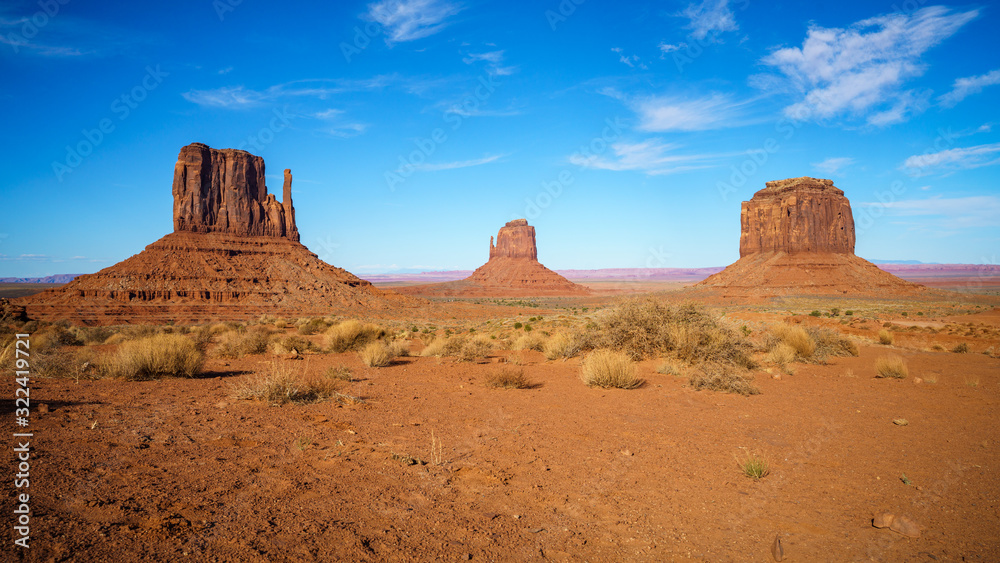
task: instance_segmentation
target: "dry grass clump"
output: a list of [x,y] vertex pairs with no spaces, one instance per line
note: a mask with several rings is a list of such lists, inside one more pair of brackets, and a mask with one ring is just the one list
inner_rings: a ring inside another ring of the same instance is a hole
[[537,332],[528,332],[519,336],[512,344],[511,349],[514,350],[524,350],[543,351],[545,343],[545,336]]
[[592,387],[629,389],[633,389],[639,386],[644,382],[636,376],[636,367],[629,355],[619,352],[605,349],[601,349],[590,353],[584,359],[581,365],[581,378],[586,385]]
[[399,338],[389,343],[390,348],[395,357],[405,357],[410,355],[410,344],[408,340],[403,338]]
[[442,355],[454,357],[459,355],[469,340],[468,336],[464,335],[455,335],[446,339],[443,346]]
[[505,366],[489,375],[484,382],[486,386],[492,388],[517,389],[525,389],[531,386],[524,374],[524,369]]
[[480,335],[470,339],[465,342],[460,350],[457,354],[457,358],[461,361],[477,361],[486,358],[494,350],[494,344],[488,336]]
[[310,341],[300,336],[292,335],[277,336],[273,341],[272,346],[274,353],[279,355],[290,354],[294,351],[299,353],[314,349],[315,345]]
[[133,381],[183,376],[192,377],[200,368],[204,359],[204,355],[189,337],[173,334],[159,334],[148,337],[122,343],[116,351],[108,356],[102,364],[103,370],[108,376]]
[[367,323],[363,324],[356,320],[351,319],[330,327],[326,332],[324,338],[324,345],[326,349],[336,353],[340,353],[352,350],[360,350],[368,344],[385,336],[385,330],[377,325]]
[[442,337],[438,337],[425,346],[419,354],[424,357],[436,356],[439,357],[444,355],[444,350],[447,339]]
[[778,342],[776,346],[768,353],[766,359],[770,362],[778,366],[783,368],[796,360],[797,354],[794,348],[784,342]]
[[34,375],[42,377],[82,379],[95,379],[100,377],[99,366],[96,360],[96,355],[93,349],[85,347],[81,348],[73,347],[56,346],[36,350],[32,357],[31,369]]
[[221,333],[218,340],[218,345],[215,350],[215,355],[226,358],[238,358],[250,354],[262,354],[268,351],[271,335],[267,325],[259,325],[248,329],[234,330]]
[[232,387],[232,395],[237,400],[259,400],[274,405],[282,405],[287,403],[306,404],[318,402],[340,395],[337,391],[341,384],[339,380],[331,378],[307,379],[294,373],[288,365],[273,361],[268,371],[248,377]]
[[325,331],[330,325],[322,318],[313,318],[311,319],[303,319],[303,322],[298,324],[297,329],[298,334],[305,336],[314,334]]
[[683,368],[679,361],[665,360],[657,368],[657,373],[665,375],[680,376],[683,372]]
[[809,329],[809,334],[815,343],[814,357],[824,361],[827,357],[845,357],[849,356],[856,357],[860,354],[857,345],[853,340],[837,331],[826,327],[813,327]]
[[82,344],[87,345],[102,344],[116,332],[110,327],[98,326],[100,327],[74,327],[73,331],[76,337]]
[[693,371],[689,377],[689,385],[696,390],[705,389],[737,394],[745,396],[760,394],[759,389],[752,384],[752,377],[727,365],[719,364],[703,364],[700,370]]
[[628,299],[620,302],[602,321],[600,329],[602,347],[626,351],[633,359],[649,358],[664,353],[669,353],[688,363],[719,362],[749,368],[756,367],[750,356],[752,346],[746,338],[720,322],[696,304],[671,306],[648,297]]
[[893,378],[902,379],[908,376],[908,369],[904,360],[901,356],[895,355],[877,357],[875,364],[876,378]]
[[793,350],[797,358],[804,360],[812,358],[816,350],[816,342],[804,328],[783,323],[770,326],[769,331],[775,340],[775,344],[782,343],[786,345]]
[[969,349],[968,344],[963,342],[964,343],[960,343],[951,349],[951,352],[956,353],[968,353]]
[[766,458],[761,454],[746,452],[742,458],[737,457],[737,462],[744,475],[755,480],[758,480],[768,475],[770,471],[769,463]]
[[892,345],[894,342],[894,337],[893,333],[885,329],[881,329],[878,333],[878,339],[880,344],[885,345]]
[[326,378],[350,382],[354,381],[353,375],[351,370],[349,367],[342,365],[330,366],[324,374]]
[[545,340],[542,350],[548,360],[555,360],[561,358],[566,359],[571,358],[592,347],[590,343],[590,337],[589,333],[576,332],[570,333],[560,332]]
[[374,341],[366,345],[359,353],[360,358],[365,365],[369,367],[385,367],[390,365],[396,357],[392,346],[380,341]]

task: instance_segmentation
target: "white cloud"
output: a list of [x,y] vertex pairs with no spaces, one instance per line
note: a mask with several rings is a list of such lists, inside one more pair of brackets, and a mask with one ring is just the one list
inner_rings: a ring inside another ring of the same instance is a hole
[[499,154],[477,159],[433,164],[429,163],[418,165],[414,167],[417,171],[434,171],[447,170],[470,167],[491,163],[508,155],[505,154]]
[[659,132],[672,131],[697,131],[722,128],[737,125],[741,115],[740,109],[746,102],[735,102],[725,95],[715,94],[701,99],[688,99],[670,96],[657,96],[638,99],[631,102],[632,108],[640,117],[640,129]]
[[501,66],[504,59],[504,50],[498,50],[482,53],[471,53],[462,59],[464,63],[470,65],[482,61],[487,62],[487,71],[494,76],[504,76],[512,74],[517,70],[517,66]]
[[690,19],[690,23],[686,27],[691,30],[691,36],[696,39],[703,40],[710,34],[718,34],[733,31],[737,31],[739,27],[727,0],[705,0],[699,4],[691,4],[680,14]]
[[904,162],[902,168],[911,174],[919,176],[930,173],[930,169],[961,170],[1000,164],[1000,142],[969,147],[950,149],[934,153],[910,156]]
[[1000,197],[994,196],[969,196],[971,197],[951,198],[934,197],[920,200],[907,200],[884,203],[880,202],[864,202],[860,204],[865,207],[878,207],[886,209],[889,214],[897,216],[917,216],[938,217],[942,219],[940,226],[947,227],[993,227],[1000,226]]
[[832,175],[838,175],[841,169],[854,165],[855,161],[853,158],[845,157],[831,157],[817,163],[812,163],[812,166],[821,172]]
[[218,73],[220,75],[224,75],[229,73],[233,71],[234,67],[230,66],[219,70]]
[[181,94],[185,99],[202,106],[230,109],[245,109],[255,107],[284,98],[293,97],[314,97],[322,100],[334,95],[350,92],[376,90],[400,81],[396,76],[379,75],[369,79],[354,80],[332,79],[303,79],[275,85],[262,90],[249,89],[244,86],[229,86],[206,90],[192,90]]
[[687,47],[687,43],[672,44],[662,43],[658,46],[661,52],[661,58],[663,58],[670,53]]
[[639,171],[649,175],[665,175],[714,166],[710,161],[721,155],[671,154],[682,145],[664,143],[659,140],[653,139],[636,143],[619,142],[610,146],[613,157],[609,158],[599,155],[585,155],[578,153],[572,155],[569,160],[572,164],[587,168],[617,171]]
[[239,109],[259,106],[266,97],[265,93],[248,89],[243,86],[236,86],[205,90],[193,90],[181,94],[185,99],[198,105],[210,107],[218,107],[230,109]]
[[954,14],[946,7],[934,6],[922,9],[912,14],[895,14],[876,17],[857,22],[846,29],[811,26],[801,48],[793,47],[779,49],[763,59],[763,63],[779,70],[784,76],[778,81],[759,80],[761,84],[782,86],[796,93],[800,100],[785,108],[785,114],[795,119],[827,120],[846,116],[865,119],[871,125],[882,126],[901,121],[926,107],[926,95],[912,90],[903,90],[902,85],[908,80],[922,75],[926,69],[920,58],[926,51],[954,34],[964,25],[978,16],[978,9]]
[[1000,68],[983,75],[961,78],[955,80],[952,91],[939,97],[938,100],[943,107],[953,107],[970,95],[980,93],[984,87],[1000,84]]
[[435,34],[446,26],[445,19],[461,11],[462,6],[442,0],[384,0],[368,5],[368,17],[386,28],[387,36],[387,44],[410,41],[423,38]]

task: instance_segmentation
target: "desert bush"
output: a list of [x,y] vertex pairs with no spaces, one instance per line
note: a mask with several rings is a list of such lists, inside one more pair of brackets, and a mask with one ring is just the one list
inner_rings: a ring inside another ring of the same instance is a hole
[[300,336],[294,335],[279,335],[272,341],[272,347],[275,354],[289,354],[294,350],[301,353],[315,348],[315,345],[310,341]]
[[410,355],[410,343],[408,339],[400,338],[392,341],[388,344],[392,352],[395,357],[405,357]]
[[878,339],[880,344],[885,345],[892,345],[894,342],[894,335],[890,332],[884,329],[883,329],[878,332]]
[[901,356],[895,355],[881,356],[875,360],[875,369],[877,378],[893,378],[902,379],[908,376],[908,369],[904,360]]
[[468,340],[467,340],[457,354],[459,361],[477,361],[487,357],[493,350],[494,346],[492,341],[486,335],[480,335]]
[[53,324],[33,335],[32,340],[32,348],[38,350],[63,346],[79,346],[84,344],[78,337],[75,331],[59,324]]
[[103,344],[111,336],[116,332],[110,327],[99,326],[97,327],[75,327],[73,331],[78,341],[85,345]]
[[324,375],[328,378],[349,382],[354,381],[351,369],[349,367],[342,365],[330,366],[326,371]]
[[719,322],[698,305],[692,304],[669,306],[653,298],[635,298],[622,301],[602,319],[600,329],[602,347],[625,351],[634,359],[653,357],[662,353],[670,353],[689,364],[707,361],[728,363],[750,368],[754,365],[749,353],[752,347],[745,337]]
[[440,337],[438,337],[424,347],[420,354],[422,357],[438,356],[439,357],[444,355],[444,350],[447,339]]
[[333,352],[340,353],[352,350],[360,350],[368,344],[385,336],[385,330],[378,326],[370,323],[363,324],[356,320],[351,319],[330,327],[326,332],[324,338],[325,348]]
[[689,377],[689,384],[694,390],[706,389],[743,395],[744,396],[755,395],[761,393],[752,383],[752,377],[729,365],[709,363],[701,366],[699,370],[693,371]]
[[956,353],[968,353],[969,349],[968,344],[963,342],[957,345],[951,349],[951,352]]
[[323,318],[313,318],[299,324],[296,331],[301,335],[312,335],[326,330],[329,326]]
[[678,362],[670,360],[666,360],[660,364],[657,368],[657,372],[664,375],[669,375],[678,376],[682,374],[682,366]]
[[518,337],[512,344],[511,348],[514,350],[525,350],[542,351],[545,343],[545,336],[539,333],[525,333]]
[[570,333],[560,332],[545,340],[543,346],[543,351],[547,359],[552,360],[563,358],[571,358],[577,355],[589,346],[589,333],[576,332]]
[[522,352],[514,352],[506,356],[506,362],[513,365],[520,366],[524,364],[524,358]]
[[796,360],[797,354],[794,348],[784,342],[778,342],[776,346],[768,353],[767,358],[768,361],[780,367],[784,367]]
[[373,341],[366,345],[359,353],[360,358],[365,365],[369,367],[384,367],[390,365],[396,356],[394,354],[391,346],[381,341]]
[[855,357],[859,355],[858,347],[854,341],[835,330],[824,327],[810,327],[808,331],[809,335],[815,344],[814,356],[821,361],[829,357],[845,357],[850,356]]
[[204,356],[191,339],[183,335],[169,334],[159,334],[143,338],[124,342],[102,362],[102,368],[108,376],[132,381],[184,376],[191,377],[200,369]]
[[34,375],[41,377],[83,379],[94,379],[99,377],[98,366],[96,362],[97,357],[93,349],[89,348],[54,346],[35,351],[32,356],[31,368]]
[[529,388],[530,384],[524,374],[524,370],[520,368],[515,368],[504,366],[490,374],[485,381],[486,386],[492,388],[519,389]]
[[581,365],[581,378],[586,385],[592,387],[632,389],[641,385],[643,381],[636,376],[636,368],[634,363],[628,355],[623,353],[605,349],[601,349],[590,353],[584,359]]
[[259,400],[274,405],[282,405],[287,403],[306,404],[319,402],[339,395],[338,389],[341,384],[338,379],[328,378],[307,379],[294,373],[289,365],[273,361],[268,371],[247,377],[232,387],[232,395],[237,400]]
[[223,332],[219,337],[218,344],[215,350],[215,355],[224,358],[239,358],[249,354],[262,354],[267,352],[270,342],[270,332],[264,327],[268,325],[259,325],[246,329]]
[[780,343],[784,343],[794,351],[797,358],[805,360],[812,358],[816,350],[816,342],[804,328],[783,323],[770,326],[769,331],[775,340],[775,344]]

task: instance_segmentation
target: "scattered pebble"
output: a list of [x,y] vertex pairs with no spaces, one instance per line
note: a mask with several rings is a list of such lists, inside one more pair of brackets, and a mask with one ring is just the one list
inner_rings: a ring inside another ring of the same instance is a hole
[[907,426],[908,424],[908,420],[906,419],[900,418],[898,419],[894,419],[893,422],[895,425],[902,426]]
[[773,543],[771,548],[771,552],[773,557],[776,562],[781,562],[784,558],[784,552],[781,540],[780,539],[780,535],[776,535]]

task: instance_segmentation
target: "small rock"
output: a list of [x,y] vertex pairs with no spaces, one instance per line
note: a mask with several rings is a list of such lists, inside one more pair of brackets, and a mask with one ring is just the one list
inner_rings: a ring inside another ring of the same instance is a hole
[[885,528],[890,527],[895,519],[894,515],[886,512],[876,515],[873,520],[873,526],[877,528]]
[[916,384],[921,384],[923,380],[921,378],[917,377],[916,376],[913,380],[913,383]]
[[228,405],[228,403],[224,401],[217,403],[214,405],[216,408],[223,409],[227,407]]
[[908,424],[908,420],[906,419],[900,418],[898,419],[894,419],[893,422],[895,425],[902,426],[907,426]]
[[773,543],[771,548],[771,552],[773,557],[776,562],[781,562],[784,557],[784,552],[781,540],[780,539],[780,535],[776,535]]
[[782,377],[780,373],[776,373],[772,375],[772,378],[776,380],[781,380],[782,378]]
[[49,408],[48,404],[44,403],[42,403],[38,405],[37,412],[40,413],[44,414],[49,412]]
[[920,527],[912,520],[905,516],[901,516],[894,519],[892,523],[889,527],[891,530],[906,536],[915,538],[920,536]]

